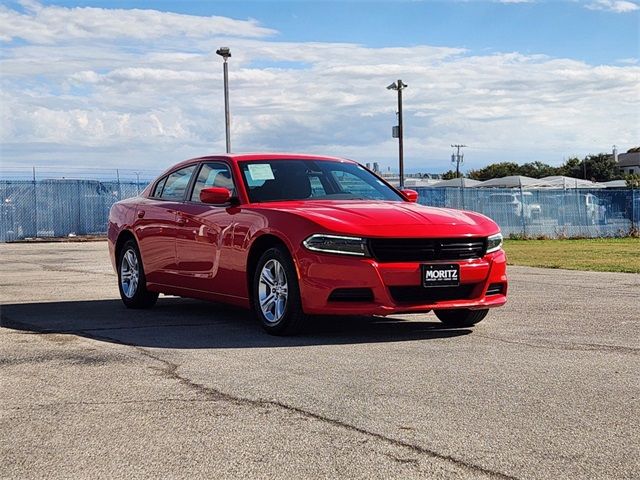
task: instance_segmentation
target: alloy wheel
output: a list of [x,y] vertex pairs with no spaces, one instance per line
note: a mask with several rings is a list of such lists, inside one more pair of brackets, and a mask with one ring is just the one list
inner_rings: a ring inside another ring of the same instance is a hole
[[140,273],[139,261],[136,252],[132,249],[128,249],[124,254],[122,258],[120,272],[120,280],[123,293],[128,298],[133,298],[138,288]]
[[259,304],[263,315],[268,323],[276,323],[280,321],[284,315],[288,297],[288,285],[285,270],[282,264],[277,259],[270,259],[264,265],[260,274],[258,289]]

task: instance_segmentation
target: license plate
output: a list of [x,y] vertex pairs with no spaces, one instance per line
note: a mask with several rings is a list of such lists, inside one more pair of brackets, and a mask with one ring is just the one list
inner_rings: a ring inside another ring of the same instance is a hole
[[460,284],[460,268],[458,264],[433,264],[431,265],[422,265],[422,283],[423,287],[457,286]]

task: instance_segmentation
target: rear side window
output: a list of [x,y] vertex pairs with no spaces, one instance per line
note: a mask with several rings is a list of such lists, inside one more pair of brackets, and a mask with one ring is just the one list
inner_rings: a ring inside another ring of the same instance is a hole
[[155,187],[151,196],[157,198],[159,198],[161,194],[167,179],[167,177],[165,177],[158,181]]
[[159,182],[164,184],[162,190],[158,197],[163,199],[179,201],[183,199],[189,184],[192,175],[196,167],[195,165],[194,165],[180,169],[174,172],[169,175],[164,182]]

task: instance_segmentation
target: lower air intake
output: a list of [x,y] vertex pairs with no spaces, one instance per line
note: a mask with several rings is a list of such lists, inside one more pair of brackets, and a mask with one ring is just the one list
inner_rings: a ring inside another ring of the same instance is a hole
[[477,284],[465,284],[460,286],[450,287],[440,287],[426,288],[419,286],[398,286],[388,287],[393,300],[399,303],[431,303],[440,301],[459,300],[464,300],[472,298],[473,292]]
[[329,297],[329,301],[336,302],[372,302],[374,297],[373,296],[373,291],[369,288],[340,288],[334,290]]

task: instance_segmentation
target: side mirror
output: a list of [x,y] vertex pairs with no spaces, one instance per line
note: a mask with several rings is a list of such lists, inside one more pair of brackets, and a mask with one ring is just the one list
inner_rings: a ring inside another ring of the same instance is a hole
[[419,200],[418,199],[419,195],[417,191],[410,189],[404,189],[399,192],[410,202],[415,203]]
[[228,202],[231,198],[231,192],[227,188],[221,187],[210,187],[208,188],[203,188],[200,192],[200,201],[207,204],[223,204]]

